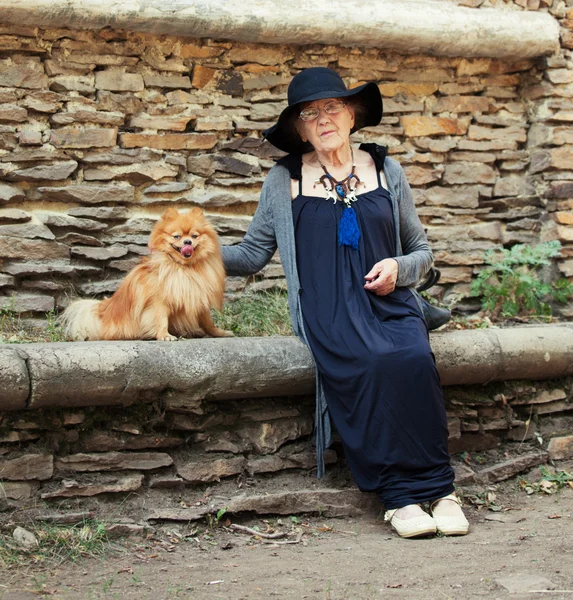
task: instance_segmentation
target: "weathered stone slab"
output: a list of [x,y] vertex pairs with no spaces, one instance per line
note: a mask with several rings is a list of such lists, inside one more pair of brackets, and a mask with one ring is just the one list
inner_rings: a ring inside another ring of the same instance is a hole
[[499,178],[496,182],[494,187],[493,196],[499,196],[503,197],[514,196],[526,196],[535,195],[535,189],[532,183],[525,178],[522,174],[513,174],[506,177]]
[[431,108],[432,112],[474,113],[487,112],[490,110],[491,100],[485,96],[458,96],[445,96],[440,98]]
[[228,512],[234,514],[242,512],[253,512],[257,514],[280,514],[284,515],[306,513],[319,513],[325,517],[361,516],[367,513],[374,513],[380,510],[380,501],[376,495],[363,493],[356,490],[327,489],[313,490],[299,490],[287,492],[272,493],[258,496],[239,496],[231,498],[226,507]]
[[240,437],[249,442],[257,453],[264,454],[273,454],[283,445],[288,442],[310,434],[312,432],[313,424],[312,418],[305,416],[300,416],[287,420],[283,419],[266,422],[250,424],[245,423],[238,431]]
[[82,148],[105,147],[110,147],[116,145],[117,132],[117,128],[110,129],[102,128],[81,128],[65,127],[51,132],[50,141],[54,146],[61,148]]
[[23,149],[16,151],[4,156],[0,157],[0,162],[9,162],[13,163],[28,162],[37,162],[63,160],[69,159],[65,152],[46,145],[39,148]]
[[550,440],[547,449],[551,460],[560,460],[573,458],[573,435],[569,435],[571,436],[555,437]]
[[152,434],[125,434],[117,432],[112,433],[105,431],[95,431],[82,438],[81,445],[86,452],[97,452],[152,449],[167,448],[171,448],[179,446],[185,442],[182,438],[175,436],[156,433]]
[[3,497],[13,500],[20,501],[28,501],[34,499],[40,486],[39,482],[34,481],[20,482],[13,482],[3,481],[0,487],[0,502]]
[[[81,76],[83,75],[61,75],[53,78],[50,85],[50,89],[59,92],[68,92],[68,91],[86,94],[93,94],[96,90],[94,83],[94,79],[93,75]],[[45,111],[49,113],[54,111]]]
[[190,188],[190,184],[185,182],[167,182],[163,183],[159,183],[145,188],[144,193],[147,194],[168,194],[181,192]]
[[71,176],[78,167],[78,163],[72,159],[67,161],[61,161],[22,169],[18,169],[11,172],[6,176],[9,180],[16,181],[60,181],[65,180]]
[[89,282],[80,284],[76,286],[81,295],[91,297],[103,294],[110,295],[117,291],[122,282],[122,279],[106,279],[102,281]]
[[177,472],[185,481],[193,483],[219,481],[222,477],[226,477],[236,475],[242,472],[246,466],[247,460],[243,457],[234,457],[230,458],[210,459],[203,458],[200,460],[193,462],[180,463],[176,465]]
[[224,48],[217,46],[200,45],[197,43],[191,42],[189,43],[183,43],[178,50],[174,50],[177,54],[183,58],[213,58],[219,56],[224,52]]
[[27,441],[35,440],[39,439],[42,435],[38,432],[24,431],[11,431],[7,433],[0,433],[0,443],[21,443]]
[[15,122],[22,122],[27,120],[28,114],[26,109],[19,106],[8,104],[0,104],[0,121]]
[[469,118],[459,118],[459,119],[440,117],[432,117],[408,115],[401,117],[401,124],[404,129],[404,134],[408,137],[419,137],[435,135],[463,135],[467,132],[469,125]]
[[233,155],[225,155],[221,154],[217,155],[213,158],[213,166],[215,170],[245,176],[257,175],[261,172],[259,161],[254,157],[247,155],[236,153]]
[[166,177],[174,177],[178,175],[178,169],[162,163],[149,163],[145,164],[135,164],[119,167],[88,169],[84,169],[84,181],[102,181],[125,180],[136,186],[143,184],[157,181]]
[[198,508],[172,509],[173,508],[161,509],[153,509],[149,510],[145,518],[149,521],[161,520],[174,521],[193,521],[203,519],[204,517],[212,512],[216,512],[207,506],[203,506]]
[[477,208],[479,205],[479,186],[459,186],[451,187],[433,186],[426,189],[424,193],[426,204],[435,205],[443,205],[464,208]]
[[486,164],[473,162],[460,162],[446,165],[443,180],[449,184],[456,184],[475,183],[490,184],[495,183],[497,178],[495,170]]
[[549,457],[548,452],[540,452],[523,455],[481,470],[476,475],[477,479],[485,483],[489,482],[494,483],[508,479],[526,470],[542,464],[546,463]]
[[19,410],[26,407],[26,403],[29,393],[30,385],[27,368],[24,358],[13,348],[0,345],[0,380],[3,384],[0,388],[0,410]]
[[52,478],[54,468],[52,455],[28,454],[19,458],[11,459],[0,458],[0,479],[12,481],[41,480],[46,480]]
[[53,115],[50,120],[54,123],[60,125],[66,125],[78,123],[90,123],[106,125],[114,125],[118,126],[124,123],[125,117],[122,113],[116,112],[109,112],[93,110],[70,110],[68,104],[68,112],[63,112]]
[[198,89],[203,89],[213,80],[217,73],[215,69],[200,65],[195,65],[193,70],[192,87]]
[[213,134],[195,134],[191,133],[183,134],[166,134],[162,135],[137,133],[126,133],[120,135],[120,143],[125,148],[146,147],[167,150],[181,150],[212,149],[217,143],[217,137]]
[[527,594],[531,592],[536,592],[554,590],[556,587],[549,579],[540,575],[529,572],[524,572],[494,579],[495,583],[504,588],[508,591],[510,595],[519,594]]
[[2,273],[1,275],[0,273],[0,286],[1,288],[6,287],[14,287],[16,282],[15,278],[6,274]]
[[146,148],[142,149],[138,148],[134,149],[124,149],[116,147],[109,150],[102,150],[91,152],[84,150],[79,158],[82,163],[93,164],[103,163],[107,165],[119,166],[140,163],[144,163],[150,161],[157,161],[161,159],[163,154],[161,151]]
[[108,225],[89,219],[81,219],[67,215],[41,212],[36,212],[36,217],[43,223],[49,227],[56,228],[71,228],[89,231],[100,231],[106,229]]
[[14,292],[10,297],[4,296],[0,297],[0,308],[10,309],[12,308],[18,312],[38,312],[45,313],[54,309],[55,305],[55,301],[52,296],[31,294],[22,293],[18,292]]
[[22,201],[25,197],[24,192],[20,188],[6,183],[0,182],[0,202],[17,202]]
[[144,113],[133,117],[130,120],[130,126],[133,127],[145,129],[160,130],[185,131],[187,124],[194,118],[194,115],[165,115],[157,116]]
[[41,494],[41,499],[48,499],[66,497],[87,497],[97,495],[104,493],[124,493],[136,491],[140,489],[143,483],[144,475],[135,475],[123,477],[100,477],[98,482],[90,483],[83,483],[71,480],[63,480],[60,488],[51,492],[45,492]]
[[145,87],[156,87],[174,89],[188,89],[192,87],[190,78],[188,76],[168,75],[164,75],[144,74],[143,77],[145,83]]
[[[275,472],[286,469],[291,469],[295,468],[302,469],[311,469],[316,467],[316,454],[311,451],[292,454],[286,456],[272,455],[254,458],[249,458],[246,469],[250,474]],[[326,450],[324,456],[324,461],[326,465],[336,463],[338,458],[336,453],[332,450]]]
[[103,248],[84,247],[76,246],[71,249],[71,254],[73,255],[92,260],[103,261],[113,258],[119,258],[126,255],[128,252],[126,248],[122,246],[110,246]]
[[483,151],[486,152],[497,150],[513,150],[517,149],[517,142],[514,140],[504,139],[485,141],[477,141],[466,139],[461,139],[458,144],[458,148],[461,150],[475,151],[479,152]]
[[20,238],[7,236],[0,236],[0,258],[9,258],[22,259],[22,257],[28,257],[32,256],[37,260],[47,260],[57,258],[69,258],[69,249],[63,244],[47,240],[29,240],[24,238]]
[[146,104],[132,93],[117,93],[101,90],[97,91],[97,105],[100,110],[115,111],[125,114],[136,114],[141,112],[146,109]]
[[52,91],[41,91],[28,93],[22,102],[23,107],[42,113],[54,113],[61,109],[64,97],[60,94]]
[[99,71],[95,73],[95,85],[96,89],[117,92],[128,91],[137,92],[145,89],[144,80],[141,74],[137,73],[127,73],[119,69],[108,69],[110,70]]
[[468,132],[468,140],[511,140],[519,142],[524,142],[527,140],[526,129],[521,127],[505,127],[495,128],[483,127],[476,125],[470,125]]
[[81,472],[94,471],[137,470],[150,470],[170,466],[174,461],[168,454],[156,452],[101,452],[99,453],[83,453],[57,458],[55,462],[56,469],[62,471],[77,471]]
[[[115,203],[113,204],[132,203],[135,201],[135,189],[129,185],[119,185],[101,186],[81,184],[74,184],[64,187],[41,187],[37,189],[37,199],[66,202],[73,202],[84,204]],[[36,195],[32,194],[31,197],[36,200]]]
[[38,58],[25,58],[21,57],[8,58],[4,60],[0,60],[0,87],[12,87],[30,89],[39,89],[47,87],[48,79],[45,74],[43,66],[41,62]]
[[4,236],[24,238],[32,239],[36,238],[50,240],[56,239],[54,235],[45,225],[31,222],[24,222],[26,223],[4,225],[0,225],[0,236]]
[[71,216],[81,218],[95,219],[99,221],[104,220],[123,220],[128,218],[129,214],[128,210],[125,207],[117,206],[111,207],[80,207],[69,209],[67,213]]
[[55,273],[65,275],[73,273],[75,268],[70,265],[69,261],[64,262],[60,261],[48,263],[44,262],[34,262],[28,261],[26,262],[15,262],[5,265],[4,271],[13,275],[19,276],[36,275],[45,275]]

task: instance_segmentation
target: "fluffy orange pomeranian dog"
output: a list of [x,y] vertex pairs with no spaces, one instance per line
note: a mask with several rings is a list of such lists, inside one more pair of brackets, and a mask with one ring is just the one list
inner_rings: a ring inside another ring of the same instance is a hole
[[221,310],[223,301],[225,273],[217,234],[208,222],[200,208],[194,208],[185,214],[169,207],[154,227],[149,238],[150,255],[143,258],[139,264],[130,272],[112,297],[102,300],[79,300],[71,303],[62,316],[62,324],[67,334],[75,339],[110,340],[153,339],[165,341],[175,340],[179,337],[193,337],[205,334],[214,337],[225,337],[233,334],[214,326],[210,312],[211,306]]

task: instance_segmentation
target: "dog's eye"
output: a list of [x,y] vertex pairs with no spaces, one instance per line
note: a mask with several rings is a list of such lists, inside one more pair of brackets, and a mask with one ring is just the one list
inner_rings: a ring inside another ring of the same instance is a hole
[[181,238],[181,235],[176,234],[172,236],[173,238],[177,240]]
[[195,234],[197,233],[191,235],[193,236],[190,236],[194,239],[197,239],[199,236],[199,234]]

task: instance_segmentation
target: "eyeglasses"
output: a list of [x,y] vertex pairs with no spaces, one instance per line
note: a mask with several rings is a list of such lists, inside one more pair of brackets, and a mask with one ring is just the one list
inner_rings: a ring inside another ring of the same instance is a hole
[[346,105],[342,102],[338,101],[334,101],[328,103],[321,109],[317,107],[313,107],[302,110],[299,114],[300,119],[305,122],[315,120],[319,115],[321,110],[330,115],[338,114],[343,110]]

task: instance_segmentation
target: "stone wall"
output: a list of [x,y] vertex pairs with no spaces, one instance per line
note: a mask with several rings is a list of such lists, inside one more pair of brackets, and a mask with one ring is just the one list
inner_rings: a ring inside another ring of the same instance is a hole
[[[316,460],[312,437],[314,410],[314,370],[309,352],[295,337],[210,339],[167,342],[100,342],[0,345],[0,526],[3,509],[24,506],[100,510],[118,511],[128,493],[130,506],[141,518],[198,518],[224,507],[253,511],[240,498],[242,494],[262,496],[269,512],[293,511],[292,498],[307,497],[304,510],[314,510],[326,500],[304,495],[306,489],[330,490],[330,503],[345,511],[366,501],[353,487],[338,439],[326,453],[327,476],[319,481],[314,477]],[[557,325],[433,333],[430,340],[445,393],[450,449],[454,453],[494,450],[504,441],[502,465],[475,472],[455,458],[458,483],[496,481],[515,474],[515,468],[526,468],[554,459],[573,458],[573,325]],[[519,455],[517,463],[504,465],[506,456]],[[352,494],[342,503],[340,492]],[[290,492],[289,500],[276,492]]]
[[[315,456],[311,439],[314,405],[312,396],[203,402],[190,409],[170,409],[156,401],[125,407],[90,407],[70,409],[41,409],[0,413],[0,511],[20,507],[54,509],[92,510],[104,514],[107,503],[120,513],[124,501],[138,520],[153,518],[197,519],[212,511],[209,504],[214,497],[222,507],[238,510],[256,510],[248,499],[265,489],[300,494],[311,488],[328,489],[335,495],[348,488],[349,478],[338,442],[326,452],[327,476],[320,483],[314,478]],[[537,437],[548,451],[521,456],[518,467],[524,469],[546,461],[548,457],[559,459],[573,456],[573,430],[572,378],[544,382],[504,382],[482,386],[453,386],[446,388],[451,447],[452,452],[476,452],[497,447],[502,441],[516,448]],[[497,481],[516,472],[503,468],[478,474],[465,467],[458,470],[458,482]],[[297,510],[280,495],[267,511],[290,514]],[[358,495],[351,502],[355,511],[365,499]],[[338,510],[351,510],[339,501]],[[301,510],[319,510],[316,504]]]
[[[261,139],[261,131],[272,124],[285,105],[286,88],[293,74],[304,67],[322,65],[338,69],[350,86],[374,79],[384,96],[385,113],[381,125],[359,131],[354,140],[386,144],[405,169],[443,277],[434,293],[445,298],[466,294],[487,249],[559,238],[565,246],[559,268],[565,276],[573,276],[573,139],[569,125],[573,112],[573,1],[519,0],[506,8],[548,11],[562,24],[562,49],[552,57],[515,61],[422,56],[330,46],[274,46],[169,37],[106,29],[96,32],[0,26],[0,304],[34,314],[65,306],[70,293],[89,296],[113,293],[126,272],[145,254],[147,237],[154,220],[167,206],[202,206],[211,216],[226,245],[240,240],[255,209],[262,181],[280,153]],[[247,285],[254,290],[283,286],[282,271],[277,259]],[[228,279],[229,292],[245,288],[244,279]],[[491,5],[478,0],[460,2],[473,7]]]

